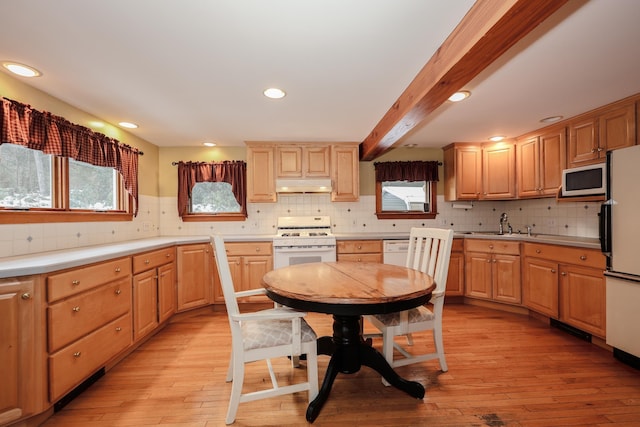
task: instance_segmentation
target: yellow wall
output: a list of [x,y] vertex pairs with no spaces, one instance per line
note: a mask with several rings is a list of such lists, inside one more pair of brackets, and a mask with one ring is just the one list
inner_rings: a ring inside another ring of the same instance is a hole
[[108,123],[103,120],[58,99],[24,83],[22,79],[15,78],[4,72],[0,72],[0,96],[31,105],[32,108],[42,111],[47,111],[62,117],[71,122],[88,128],[116,139],[126,144],[139,149],[145,154],[139,157],[139,194],[144,195],[156,196],[158,192],[158,147],[120,128]]

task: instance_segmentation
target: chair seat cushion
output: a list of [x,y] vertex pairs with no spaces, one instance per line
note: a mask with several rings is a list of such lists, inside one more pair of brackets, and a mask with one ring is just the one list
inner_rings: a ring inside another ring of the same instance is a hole
[[[408,323],[417,323],[425,321],[433,320],[434,316],[433,312],[424,306],[421,306],[408,310]],[[378,314],[374,316],[377,319],[384,324],[388,326],[395,326],[399,325],[400,321],[400,313],[396,312],[394,313],[382,314]]]
[[[248,321],[241,322],[244,350],[248,350],[292,344],[292,320],[274,320]],[[301,342],[307,342],[314,341],[318,338],[313,330],[304,319],[301,319]]]

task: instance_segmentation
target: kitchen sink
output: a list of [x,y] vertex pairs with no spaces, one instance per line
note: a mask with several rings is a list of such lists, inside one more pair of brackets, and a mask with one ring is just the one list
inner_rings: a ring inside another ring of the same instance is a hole
[[467,232],[463,232],[462,234],[470,235],[489,236],[510,237],[522,237],[527,235],[525,234],[521,234],[515,233],[509,234],[507,233],[503,234],[499,234],[499,232],[495,231],[469,231]]

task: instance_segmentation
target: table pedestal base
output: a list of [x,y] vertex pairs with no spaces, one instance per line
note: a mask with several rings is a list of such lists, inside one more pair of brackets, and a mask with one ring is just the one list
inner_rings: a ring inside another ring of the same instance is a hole
[[318,354],[332,355],[325,376],[317,397],[309,404],[306,414],[307,421],[312,422],[316,419],[329,394],[334,381],[338,373],[352,374],[359,371],[362,365],[368,366],[378,372],[388,383],[414,397],[422,400],[426,391],[420,383],[406,380],[400,377],[387,362],[383,355],[373,348],[370,341],[366,343],[361,334],[361,316],[354,316],[334,315],[333,332],[333,337],[322,337],[318,339]]

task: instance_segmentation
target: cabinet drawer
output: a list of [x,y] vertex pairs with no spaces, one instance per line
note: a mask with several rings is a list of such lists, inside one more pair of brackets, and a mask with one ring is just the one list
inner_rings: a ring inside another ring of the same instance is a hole
[[606,268],[606,258],[599,250],[593,249],[582,248],[543,244],[531,243],[524,243],[524,252],[525,256],[551,260],[558,262],[560,264],[571,264],[595,268],[603,270]]
[[75,340],[100,327],[110,321],[130,311],[131,307],[131,284],[129,278],[125,278],[51,305],[47,308],[48,326],[48,346],[49,352],[54,352]]
[[48,301],[52,302],[121,278],[131,276],[131,259],[126,257],[89,266],[75,269],[62,273],[51,275],[47,278],[47,289]]
[[382,240],[351,240],[349,241],[337,241],[337,253],[340,254],[351,253],[355,254],[362,253],[382,253]]
[[382,254],[368,253],[362,254],[337,254],[337,261],[368,262],[382,263],[383,259]]
[[225,243],[225,248],[228,256],[259,255],[272,255],[272,242],[233,242],[231,243]]
[[131,345],[132,334],[131,329],[131,315],[127,314],[113,321],[89,335],[73,343],[49,357],[49,391],[50,401],[53,403],[103,366],[106,362]]
[[498,240],[470,239],[465,239],[464,245],[466,251],[492,253],[497,253],[515,255],[520,255],[520,243],[518,242]]
[[175,260],[175,247],[171,247],[133,256],[133,274],[148,270],[173,261]]

